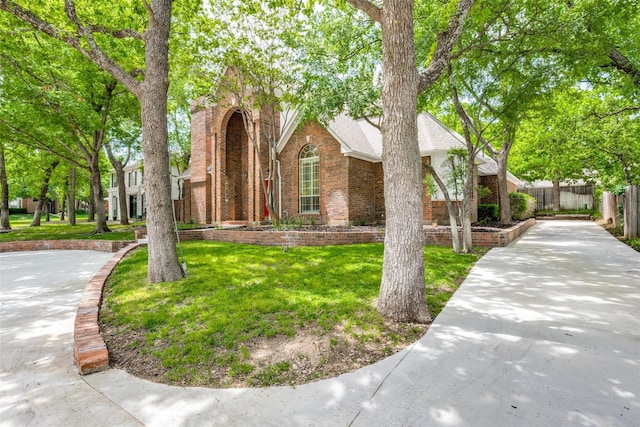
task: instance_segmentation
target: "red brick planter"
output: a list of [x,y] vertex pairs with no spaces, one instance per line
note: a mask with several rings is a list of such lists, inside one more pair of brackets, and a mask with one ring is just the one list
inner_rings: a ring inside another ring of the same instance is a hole
[[[180,230],[180,237],[181,241],[196,240],[205,240],[271,246],[319,246],[384,242],[384,230],[331,232],[295,230],[286,231],[258,231],[246,230],[205,228],[207,229]],[[472,235],[473,245],[481,247],[504,247],[520,236],[537,222],[533,218],[519,223],[508,229],[487,229],[483,231],[474,231]],[[432,227],[425,227],[426,243],[435,245],[450,246],[451,242],[450,228],[446,226]],[[146,238],[146,230],[142,227],[136,230],[136,239]]]
[[0,252],[34,251],[39,250],[93,250],[105,252],[116,252],[134,242],[128,241],[90,240],[36,240],[34,241],[13,241],[0,243]]
[[85,288],[77,310],[74,325],[74,360],[79,371],[82,375],[100,371],[107,369],[109,365],[109,357],[106,345],[100,333],[98,320],[99,310],[104,284],[118,262],[130,251],[140,246],[140,244],[132,244],[118,251],[101,269],[91,280]]

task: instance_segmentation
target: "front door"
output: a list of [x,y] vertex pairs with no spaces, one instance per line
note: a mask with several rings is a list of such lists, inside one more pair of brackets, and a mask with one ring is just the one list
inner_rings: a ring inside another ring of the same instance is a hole
[[137,196],[135,195],[130,195],[129,198],[129,217],[134,219],[137,215]]

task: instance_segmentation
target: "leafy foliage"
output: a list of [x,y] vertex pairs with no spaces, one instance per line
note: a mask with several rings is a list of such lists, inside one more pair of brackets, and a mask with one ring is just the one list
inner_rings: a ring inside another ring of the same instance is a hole
[[536,201],[534,197],[529,195],[525,193],[517,192],[509,193],[509,198],[511,205],[512,211],[512,215],[514,219],[521,220],[533,217],[535,210],[536,205]]
[[495,221],[499,220],[500,216],[499,211],[499,206],[496,204],[478,204],[478,220],[480,223],[490,221]]

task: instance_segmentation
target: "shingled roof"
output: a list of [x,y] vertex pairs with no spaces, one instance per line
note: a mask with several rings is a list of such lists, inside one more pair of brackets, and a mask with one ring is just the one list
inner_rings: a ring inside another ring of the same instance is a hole
[[[382,149],[382,139],[380,131],[365,119],[353,119],[344,114],[337,117],[329,123],[327,129],[340,143],[344,154],[376,162],[381,161]],[[425,156],[437,151],[446,151],[453,148],[464,148],[464,142],[461,136],[448,128],[432,115],[428,113],[422,113],[417,116],[418,132],[418,139],[421,155]],[[374,123],[378,122],[377,118],[369,120]]]

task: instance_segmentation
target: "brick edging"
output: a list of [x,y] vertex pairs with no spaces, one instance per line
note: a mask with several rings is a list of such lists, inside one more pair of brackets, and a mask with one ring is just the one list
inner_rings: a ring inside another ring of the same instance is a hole
[[28,240],[24,241],[14,241],[0,242],[0,253],[7,252],[49,250],[94,250],[104,252],[115,252],[134,242],[132,241],[93,240]]
[[99,271],[90,281],[84,290],[77,311],[74,324],[74,360],[80,374],[84,375],[108,369],[109,364],[109,357],[106,345],[100,333],[98,319],[104,284],[119,261],[128,253],[142,245],[134,243],[118,251]]

